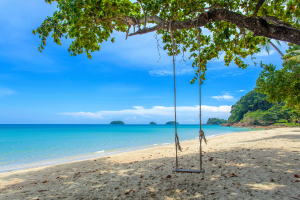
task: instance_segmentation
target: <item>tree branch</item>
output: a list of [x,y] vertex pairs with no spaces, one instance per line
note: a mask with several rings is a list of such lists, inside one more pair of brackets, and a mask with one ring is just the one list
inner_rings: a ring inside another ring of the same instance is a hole
[[258,12],[260,8],[263,4],[265,1],[266,0],[258,0],[258,3],[256,4],[255,11],[252,17],[256,17]]
[[160,24],[159,24],[155,26],[154,27],[141,29],[136,32],[130,34],[127,36],[132,36],[144,34],[155,31],[162,29],[162,27],[165,25],[162,23]]
[[273,16],[266,15],[265,14],[262,18],[271,23],[277,25],[286,27],[291,28],[297,29],[295,28],[291,25],[285,22],[284,21],[277,18]]
[[[204,26],[209,23],[215,21],[225,21],[234,24],[239,27],[244,28],[254,33],[255,36],[263,36],[272,39],[284,41],[300,45],[300,30],[296,28],[291,28],[284,26],[274,24],[270,24],[266,22],[263,18],[258,17],[258,19],[250,17],[245,16],[241,14],[230,11],[226,9],[214,9],[207,12],[203,12],[197,17],[191,20],[177,21],[172,22],[172,29],[187,29],[200,27]],[[145,34],[151,32],[162,29],[166,29],[167,22],[157,16],[147,16],[146,20],[150,23],[154,23],[159,24],[153,27],[145,29],[146,30],[136,32],[129,35],[130,36],[141,34]],[[129,25],[136,25],[137,22],[134,18],[127,17],[122,18],[127,21]],[[141,19],[137,21],[143,23],[145,19]],[[257,23],[261,21],[265,23]]]
[[140,0],[137,0],[137,1],[140,5],[144,14],[144,28],[146,28],[146,23],[147,23],[145,10],[144,9]]

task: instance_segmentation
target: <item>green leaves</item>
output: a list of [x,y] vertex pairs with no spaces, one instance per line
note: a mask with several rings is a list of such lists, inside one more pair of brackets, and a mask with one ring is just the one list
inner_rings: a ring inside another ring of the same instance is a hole
[[[110,39],[113,44],[116,38],[110,36],[114,31],[126,33],[129,26],[135,25],[135,29],[138,30],[136,20],[144,19],[144,17],[158,17],[165,22],[166,27],[171,20],[176,21],[196,23],[195,19],[204,12],[208,11],[210,7],[218,5],[223,9],[227,9],[233,13],[238,13],[248,16],[252,16],[255,10],[257,0],[244,1],[228,0],[160,0],[141,0],[142,6],[146,13],[143,13],[139,3],[128,0],[44,0],[47,3],[57,2],[57,9],[51,17],[47,17],[41,25],[36,30],[32,30],[33,34],[38,34],[41,39],[41,44],[38,48],[41,52],[46,44],[47,38],[51,35],[55,43],[61,45],[61,38],[70,38],[72,42],[68,50],[72,56],[84,53],[90,58],[92,52],[101,50],[100,44]],[[201,68],[201,79],[205,81],[206,64],[210,61],[220,57],[223,52],[225,53],[224,61],[227,66],[233,62],[242,69],[247,67],[243,59],[256,53],[260,52],[259,44],[265,44],[267,39],[263,37],[253,37],[253,33],[228,22],[219,20],[208,22],[205,26],[212,34],[208,35],[201,34],[200,48],[197,42],[197,37],[198,33],[195,28],[189,29],[174,30],[174,37],[179,54],[186,52],[190,54],[189,59],[193,60],[192,67]],[[272,17],[276,17],[285,22],[296,27],[300,28],[299,20],[300,16],[299,2],[295,1],[275,0],[277,1],[266,1],[259,10],[257,14],[260,17],[267,15]],[[168,55],[172,56],[172,43],[170,35],[170,31],[164,28],[157,31],[156,33],[161,36],[164,45],[163,49],[168,51]],[[148,26],[154,26],[160,22],[153,20],[150,22],[146,21]],[[200,56],[202,61],[200,65],[196,63]]]
[[295,50],[293,51],[292,51],[283,56],[284,59],[287,59],[283,62],[294,61],[298,63],[300,63],[300,50]]
[[[267,94],[267,100],[274,102],[286,102],[287,106],[291,108],[300,107],[300,76],[299,78],[300,66],[298,62],[292,60],[283,63],[283,68],[276,70],[275,66],[271,64],[268,65],[262,64],[263,68],[256,82],[255,90],[262,93]],[[300,48],[300,46],[296,45],[297,46],[291,47],[289,51],[293,52],[295,50]]]
[[114,43],[115,41],[115,37],[113,37],[112,39],[111,37],[111,42]]

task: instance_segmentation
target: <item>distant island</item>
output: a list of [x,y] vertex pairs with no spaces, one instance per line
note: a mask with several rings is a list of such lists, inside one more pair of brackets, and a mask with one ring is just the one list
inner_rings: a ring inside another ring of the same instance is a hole
[[[175,124],[175,121],[169,121],[165,124],[168,125]],[[177,126],[179,124],[177,121]]]
[[113,121],[109,124],[126,124],[122,121]]
[[154,122],[150,122],[150,125],[158,125]]
[[215,118],[209,118],[206,124],[209,125],[219,125],[223,124],[228,123],[228,121],[223,119]]

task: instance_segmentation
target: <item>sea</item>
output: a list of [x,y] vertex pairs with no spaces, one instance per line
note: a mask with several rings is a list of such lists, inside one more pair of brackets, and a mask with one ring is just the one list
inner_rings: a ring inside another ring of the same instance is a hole
[[[71,124],[45,124],[25,125],[7,124],[5,125],[0,125],[0,172],[10,171],[15,170],[61,163],[97,157],[106,156],[112,154],[149,148],[166,145],[174,143],[175,125],[127,125]],[[230,133],[238,132],[253,131],[253,129],[247,128],[223,127],[219,125],[202,125],[202,128],[207,138]],[[178,134],[180,141],[194,140],[198,139],[199,131],[199,125],[184,125],[180,124],[178,126]]]

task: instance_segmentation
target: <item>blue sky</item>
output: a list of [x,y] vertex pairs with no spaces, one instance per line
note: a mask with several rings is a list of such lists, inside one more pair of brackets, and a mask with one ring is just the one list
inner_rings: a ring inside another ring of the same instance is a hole
[[[153,34],[130,37],[126,40],[124,33],[113,33],[116,38],[115,43],[107,42],[103,43],[101,51],[93,54],[92,61],[84,55],[71,57],[67,50],[70,40],[64,40],[62,46],[55,45],[49,37],[45,50],[41,54],[37,49],[40,42],[38,36],[31,35],[31,29],[37,28],[47,16],[51,16],[56,9],[55,4],[50,5],[40,0],[23,1],[19,0],[1,0],[0,5],[1,9],[0,18],[0,111],[0,124],[52,124],[79,123],[106,124],[113,120],[122,120],[128,124],[148,124],[151,120],[161,124],[174,119],[173,96],[172,60],[164,51],[160,50],[161,59],[157,50],[157,42]],[[202,101],[203,119],[205,123],[209,117],[216,117],[228,119],[230,108],[237,100],[255,87],[255,83],[261,68],[254,65],[250,59],[246,60],[251,65],[243,71],[233,64],[228,67],[224,65],[223,59],[219,59],[208,64],[207,79],[202,87]],[[176,62],[177,74],[177,93],[178,121],[182,124],[198,124],[198,84],[190,85],[189,81],[193,78],[194,72],[189,60],[186,65],[184,62]],[[282,62],[278,53],[271,49],[270,56],[264,51],[255,56],[257,62],[271,63],[280,67]],[[279,48],[283,51],[288,47],[284,46]]]

